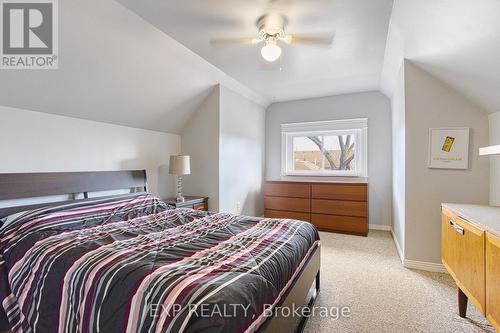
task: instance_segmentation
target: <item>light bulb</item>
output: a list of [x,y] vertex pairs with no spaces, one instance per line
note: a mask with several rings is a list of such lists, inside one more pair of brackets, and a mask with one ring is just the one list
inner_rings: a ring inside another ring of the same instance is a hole
[[266,41],[266,45],[261,49],[261,54],[264,59],[269,62],[273,62],[277,60],[281,55],[282,51],[280,47],[277,45],[275,41]]

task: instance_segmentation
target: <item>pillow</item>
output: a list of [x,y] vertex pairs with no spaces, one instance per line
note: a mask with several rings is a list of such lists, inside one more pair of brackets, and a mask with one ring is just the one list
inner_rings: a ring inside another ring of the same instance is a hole
[[4,231],[14,221],[30,219],[40,214],[75,208],[83,206],[88,206],[121,200],[133,199],[140,197],[148,197],[160,210],[172,209],[172,207],[168,206],[161,200],[155,196],[149,193],[133,193],[127,194],[110,196],[96,197],[83,200],[75,200],[73,201],[61,202],[59,206],[57,202],[49,203],[48,202],[46,207],[43,206],[30,210],[18,212],[7,216],[0,219],[0,231]]
[[20,211],[22,212],[15,213],[7,216],[1,219],[0,220],[0,229],[1,231],[2,227],[6,226],[11,222],[20,216],[24,214],[29,211]]

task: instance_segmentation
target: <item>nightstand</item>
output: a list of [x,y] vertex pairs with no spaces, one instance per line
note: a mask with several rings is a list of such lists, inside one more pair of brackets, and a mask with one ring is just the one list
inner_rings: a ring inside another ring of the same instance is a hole
[[185,201],[183,202],[177,202],[175,198],[170,198],[162,201],[167,204],[175,207],[176,208],[188,208],[197,210],[208,211],[208,197],[192,196],[185,196]]

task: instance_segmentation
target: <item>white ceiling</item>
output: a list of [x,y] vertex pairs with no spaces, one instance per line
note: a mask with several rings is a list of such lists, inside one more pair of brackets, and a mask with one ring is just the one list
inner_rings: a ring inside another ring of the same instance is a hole
[[500,111],[500,0],[395,0],[390,26],[381,85],[382,91],[390,95],[393,90],[396,75],[403,58],[410,60],[434,76],[458,90],[489,112]]
[[[253,0],[190,0],[176,1],[154,0],[116,0],[152,24],[231,76],[272,101],[280,101],[378,89],[383,62],[388,27],[393,0]],[[227,37],[253,37],[257,35],[256,20],[263,14],[270,11],[287,15],[289,22],[285,32],[306,34],[317,33],[335,33],[334,44],[328,47],[323,46],[283,45],[282,70],[265,68],[258,45],[238,45],[213,48],[208,41],[212,38]]]
[[258,103],[267,105],[267,101],[226,74],[113,0],[69,0],[59,5],[59,70],[0,70],[0,104],[25,109],[166,132],[179,133],[190,116],[215,85],[221,84]]

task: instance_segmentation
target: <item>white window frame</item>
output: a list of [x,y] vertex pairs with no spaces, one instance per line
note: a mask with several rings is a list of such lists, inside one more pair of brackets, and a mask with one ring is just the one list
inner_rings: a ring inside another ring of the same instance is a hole
[[[368,177],[367,158],[368,160],[368,146],[367,144],[368,118],[359,118],[357,119],[350,119],[312,122],[294,123],[281,124],[282,141],[281,144],[281,176],[305,176],[346,177]],[[299,171],[293,170],[294,161],[293,160],[293,138],[313,135],[317,136],[330,135],[345,135],[354,133],[356,142],[355,157],[356,166],[355,170],[301,170]]]

